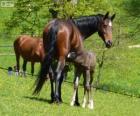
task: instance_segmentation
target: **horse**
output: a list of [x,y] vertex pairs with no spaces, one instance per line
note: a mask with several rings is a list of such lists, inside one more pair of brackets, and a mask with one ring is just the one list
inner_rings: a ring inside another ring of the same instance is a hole
[[43,44],[43,39],[38,37],[33,37],[26,35],[22,35],[18,37],[17,38],[14,42],[14,44],[13,44],[16,57],[16,70],[19,74],[20,64],[20,55],[23,59],[23,67],[22,65],[23,70],[23,74],[25,77],[25,74],[27,62],[31,62],[31,73],[33,77],[34,71],[34,66],[35,62],[39,62],[42,63],[45,56],[45,54]]
[[87,39],[90,36],[94,33],[97,32],[104,42],[107,48],[110,48],[112,45],[112,22],[115,17],[115,14],[111,16],[109,16],[109,12],[108,11],[105,15],[99,14],[98,15],[86,16],[78,18],[67,20],[59,19],[55,19],[49,22],[45,28],[44,27],[43,36],[43,42],[45,53],[46,54],[37,79],[35,83],[36,85],[33,94],[38,94],[42,88],[44,84],[45,80],[45,75],[48,74],[50,68],[53,64],[54,60],[58,61],[57,62],[57,67],[54,75],[55,83],[55,90],[54,92],[53,83],[53,79],[51,82],[51,98],[52,102],[62,103],[61,92],[61,86],[63,79],[63,70],[65,65],[66,57],[67,56],[69,52],[73,51],[77,53],[77,54],[81,52],[83,49],[83,40]]
[[[83,73],[84,81],[83,83],[84,87],[84,98],[82,106],[84,109],[87,103],[88,104],[88,108],[91,109],[93,109],[94,105],[93,103],[92,92],[92,88],[93,74],[95,70],[96,62],[96,57],[94,53],[93,52],[85,51],[84,51],[79,54],[77,54],[74,52],[69,53],[67,57],[69,60],[69,61],[73,62],[75,67],[74,76],[74,90],[72,100],[70,105],[73,106],[75,105],[75,102],[78,102],[78,86],[80,78],[80,77]],[[88,99],[86,102],[86,94]]]

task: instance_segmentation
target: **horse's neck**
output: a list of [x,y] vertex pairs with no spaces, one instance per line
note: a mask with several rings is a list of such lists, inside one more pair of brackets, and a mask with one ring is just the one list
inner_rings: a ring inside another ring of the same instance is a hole
[[101,16],[88,16],[90,17],[86,17],[79,19],[73,19],[74,24],[76,25],[80,32],[83,38],[84,39],[88,38],[90,36],[94,33],[98,31],[99,20],[100,21],[101,20]]

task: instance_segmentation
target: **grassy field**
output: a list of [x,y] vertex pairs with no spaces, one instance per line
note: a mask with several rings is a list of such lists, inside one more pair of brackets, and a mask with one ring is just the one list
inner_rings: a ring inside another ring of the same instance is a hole
[[[70,104],[72,93],[72,88],[73,88],[71,83],[64,82],[62,91],[63,101],[64,103],[60,105],[52,104],[49,103],[50,97],[50,87],[49,82],[46,83],[44,87],[39,96],[32,96],[33,88],[32,89],[35,79],[34,77],[27,77],[25,78],[12,76],[12,77],[8,76],[6,71],[0,70],[0,115],[5,116],[20,116],[18,115],[27,116],[56,116],[60,115],[65,116],[86,116],[84,115],[91,116],[139,116],[140,114],[139,110],[140,104],[140,100],[139,98],[131,97],[126,96],[109,92],[98,90],[94,91],[94,100],[95,108],[94,110],[84,109],[80,107],[71,107]],[[84,88],[80,87],[80,103],[82,102],[83,94],[83,89]]]

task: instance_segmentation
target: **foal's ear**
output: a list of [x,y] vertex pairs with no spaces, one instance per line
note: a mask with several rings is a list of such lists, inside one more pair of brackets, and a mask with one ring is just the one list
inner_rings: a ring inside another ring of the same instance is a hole
[[104,19],[108,18],[109,12],[107,12],[104,16],[104,18],[102,19]]
[[111,21],[113,21],[114,17],[115,19],[116,14],[113,14],[111,17]]

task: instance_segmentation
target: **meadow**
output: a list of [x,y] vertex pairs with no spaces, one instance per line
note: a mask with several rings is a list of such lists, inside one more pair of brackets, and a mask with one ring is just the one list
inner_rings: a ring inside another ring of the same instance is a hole
[[[84,109],[81,107],[71,107],[70,104],[71,99],[73,90],[73,83],[72,85],[73,77],[73,69],[68,74],[67,80],[63,83],[62,90],[63,103],[59,105],[54,104],[50,104],[50,85],[49,81],[45,83],[45,85],[42,90],[39,96],[33,96],[32,93],[35,87],[33,87],[36,77],[37,76],[33,76],[27,75],[27,78],[22,77],[18,77],[14,75],[10,76],[7,74],[7,70],[0,69],[0,116],[20,116],[18,115],[26,116],[56,116],[60,115],[65,116],[86,116],[84,115],[91,116],[140,116],[139,107],[140,109],[140,52],[140,48],[128,48],[129,45],[135,45],[140,44],[139,34],[132,38],[127,36],[125,32],[129,28],[123,26],[128,24],[123,24],[119,26],[119,15],[115,20],[114,24],[113,37],[113,47],[110,49],[105,49],[102,41],[97,34],[95,34],[84,42],[85,49],[95,52],[97,57],[97,64],[93,82],[96,87],[93,92],[94,92],[94,102],[95,108],[94,110],[90,110],[86,108]],[[13,67],[16,63],[13,48],[13,42],[18,34],[18,30],[13,33],[12,35],[8,35],[4,32],[5,26],[4,22],[9,19],[11,14],[14,9],[10,8],[5,9],[0,7],[0,67],[6,69],[10,66]],[[80,102],[82,104],[83,95],[82,78],[80,82],[81,83],[79,92]],[[105,52],[103,63],[103,67],[99,67],[99,63],[102,60],[103,52]],[[35,64],[35,74],[38,74],[39,68],[39,64]],[[27,69],[27,73],[30,73],[30,65],[28,62]],[[96,85],[97,81],[100,77],[99,85]],[[20,63],[22,65],[22,59]]]
[[[88,116],[94,116],[92,115],[99,116],[139,116],[140,114],[139,110],[140,104],[140,99],[135,97],[131,97],[113,93],[111,92],[100,90],[94,90],[94,102],[95,108],[94,110],[90,110],[86,108],[84,109],[80,107],[71,107],[70,104],[73,88],[72,83],[64,82],[62,89],[63,103],[59,105],[54,104],[50,104],[50,85],[49,81],[45,83],[45,85],[41,92],[39,96],[33,96],[32,94],[33,90],[33,86],[35,79],[34,77],[27,76],[26,78],[22,77],[10,76],[7,75],[7,71],[0,70],[0,115],[7,116],[16,116],[14,115],[20,116],[18,115],[27,116],[56,116],[60,115],[65,116],[83,116],[87,115]],[[79,98],[80,96],[80,103],[82,103],[83,95],[83,89],[80,85]]]

